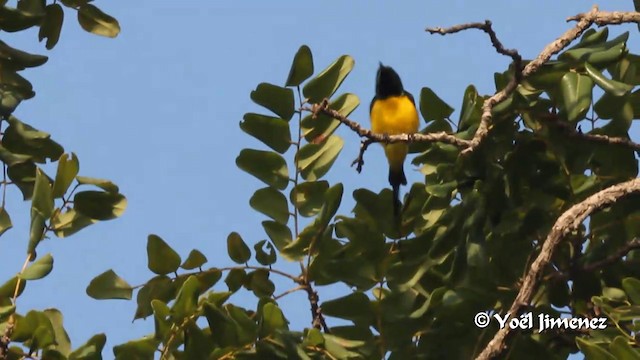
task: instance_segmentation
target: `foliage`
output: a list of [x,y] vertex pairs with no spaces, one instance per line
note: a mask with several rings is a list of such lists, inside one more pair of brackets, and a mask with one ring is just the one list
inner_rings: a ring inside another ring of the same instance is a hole
[[[262,83],[251,94],[251,100],[265,108],[266,114],[247,113],[239,126],[270,149],[241,149],[237,166],[266,184],[251,196],[250,206],[268,218],[262,224],[269,241],[258,241],[252,249],[238,233],[232,231],[227,240],[229,256],[238,266],[205,268],[206,256],[196,249],[184,260],[155,234],[148,238],[149,269],[157,274],[138,290],[136,318],[154,316],[154,334],[116,347],[115,354],[135,354],[150,359],[158,348],[164,358],[258,359],[437,358],[472,358],[488,341],[498,326],[480,329],[471,322],[477,312],[505,313],[519,288],[519,282],[556,218],[573,204],[606,187],[637,176],[638,165],[633,148],[570,136],[566,129],[577,129],[586,133],[627,138],[632,121],[640,117],[640,71],[640,57],[626,50],[627,34],[608,40],[608,28],[587,31],[578,42],[524,81],[508,99],[496,106],[489,137],[469,156],[460,156],[456,146],[439,143],[411,143],[414,162],[426,179],[411,186],[405,198],[400,222],[393,221],[390,190],[375,193],[363,188],[351,192],[356,204],[350,216],[337,214],[345,190],[341,183],[331,184],[323,179],[341,152],[344,140],[335,133],[341,122],[322,113],[304,115],[313,103],[329,98],[330,107],[346,117],[360,104],[355,94],[334,94],[355,64],[352,58],[344,54],[311,79],[314,69],[311,50],[303,45],[296,54],[285,86]],[[640,316],[639,255],[633,251],[608,261],[640,233],[635,221],[640,205],[638,197],[630,197],[592,216],[558,250],[529,311],[536,315],[587,317],[607,316],[607,330],[519,332],[508,351],[508,358],[564,358],[579,350],[589,358],[638,357],[635,319]],[[457,122],[450,118],[455,110],[428,88],[421,89],[420,110],[426,123],[422,132],[444,131],[469,140],[478,126],[484,99],[472,85],[465,90]],[[290,330],[272,279],[283,275],[309,294],[310,328]],[[324,299],[317,305],[316,288],[343,282],[352,289],[336,299]],[[232,295],[243,288],[255,294],[255,308],[247,309],[234,305]],[[300,262],[302,273],[290,274],[276,269],[277,257]],[[501,90],[513,75],[513,67],[495,75],[496,91]],[[101,290],[120,297],[112,274]],[[349,325],[331,326],[331,317],[348,321]],[[151,266],[163,263],[162,272]]]
[[[94,336],[85,344],[73,350],[68,336],[63,326],[63,315],[56,309],[28,310],[21,309],[18,300],[29,282],[44,278],[53,270],[54,260],[51,254],[37,256],[38,245],[52,234],[60,238],[72,235],[94,223],[119,217],[124,212],[127,202],[116,185],[107,180],[81,176],[78,157],[73,153],[65,153],[64,148],[47,133],[37,129],[12,115],[19,103],[35,96],[32,84],[18,72],[26,69],[43,65],[49,59],[45,56],[27,53],[0,41],[0,159],[3,169],[2,183],[3,188],[0,209],[0,235],[12,228],[11,218],[5,207],[6,188],[13,185],[20,190],[25,200],[31,200],[30,223],[26,244],[26,260],[24,266],[13,278],[6,280],[0,290],[0,359],[32,358],[53,359],[99,359],[107,337],[101,334]],[[18,0],[15,8],[8,6],[5,0],[0,8],[0,30],[9,33],[39,27],[39,41],[46,39],[45,48],[52,49],[59,40],[65,11],[77,11],[79,24],[87,31],[100,35],[115,37],[120,29],[117,21],[86,0],[65,0],[48,4],[43,0]],[[97,281],[98,294],[110,298],[121,296],[127,287],[107,274]],[[52,178],[45,173],[45,163],[57,163],[55,173]],[[103,291],[107,283],[115,289],[110,292]]]
[[[390,189],[375,193],[364,188],[351,191],[356,205],[349,215],[338,214],[345,190],[341,183],[332,184],[324,179],[341,152],[345,140],[335,133],[342,122],[323,113],[312,114],[312,105],[329,98],[329,107],[347,118],[360,103],[356,94],[335,94],[356,63],[345,54],[316,74],[311,50],[303,45],[296,54],[284,86],[262,83],[249,95],[267,114],[246,113],[239,127],[269,149],[242,149],[235,162],[239,168],[265,184],[252,195],[249,206],[269,218],[261,223],[267,238],[250,246],[237,231],[227,235],[227,251],[233,266],[209,266],[205,251],[194,249],[185,258],[158,235],[149,235],[147,242],[148,269],[155,275],[146,282],[134,287],[110,269],[92,279],[86,294],[96,299],[131,299],[135,291],[137,306],[134,319],[153,317],[154,333],[113,347],[116,359],[153,359],[158,352],[163,359],[355,359],[472,358],[484,347],[498,327],[494,322],[485,330],[472,325],[476,313],[502,314],[509,308],[519,288],[519,282],[558,216],[571,206],[602,189],[637,176],[638,166],[634,147],[574,135],[599,135],[627,139],[634,120],[640,117],[640,57],[627,51],[627,33],[610,40],[607,28],[585,32],[580,41],[519,84],[515,92],[495,107],[489,136],[468,156],[460,156],[460,148],[437,142],[411,143],[414,160],[425,180],[411,185],[404,200],[400,221],[394,219]],[[17,300],[28,282],[46,277],[54,267],[52,255],[37,256],[36,249],[48,233],[67,237],[96,222],[120,217],[127,203],[116,185],[106,180],[78,176],[79,164],[76,154],[68,154],[48,135],[10,115],[20,102],[35,95],[30,83],[16,72],[46,63],[46,57],[24,53],[0,42],[2,78],[0,110],[5,127],[0,152],[6,176],[3,185],[15,184],[32,204],[26,267],[0,287],[0,332],[12,341],[5,358],[101,359],[106,337],[100,333],[73,351],[57,309],[22,311]],[[517,332],[505,356],[513,359],[562,358],[580,350],[588,358],[639,358],[636,335],[640,313],[639,258],[635,248],[624,248],[640,235],[636,220],[640,207],[638,196],[630,196],[593,215],[565,239],[551,261],[529,311],[534,314],[588,318],[607,316],[607,329],[576,331],[561,329]],[[451,118],[455,110],[428,87],[421,90],[418,104],[425,123],[422,133],[445,131],[462,139],[471,139],[479,125],[484,97],[471,85],[465,90],[457,121]],[[40,38],[49,49],[58,41],[64,12],[60,4],[19,0],[16,10],[3,6],[0,29],[13,32],[40,25]],[[99,35],[116,36],[120,25],[88,1],[64,0],[62,6],[76,10],[81,28]],[[309,328],[293,330],[277,300],[293,291],[306,291],[309,299]],[[335,299],[318,299],[318,288],[341,283],[351,288]],[[255,308],[236,306],[233,295],[243,288],[255,297]],[[496,91],[503,90],[513,75],[513,67],[495,75]],[[300,263],[301,273],[288,273],[277,268],[279,258]],[[273,276],[290,280],[295,287],[277,296]],[[58,163],[55,178],[49,178],[40,166],[48,160]],[[0,233],[9,229],[12,221],[3,206],[0,210]],[[340,319],[349,325],[332,326],[332,318]],[[99,190],[75,191],[88,185]]]

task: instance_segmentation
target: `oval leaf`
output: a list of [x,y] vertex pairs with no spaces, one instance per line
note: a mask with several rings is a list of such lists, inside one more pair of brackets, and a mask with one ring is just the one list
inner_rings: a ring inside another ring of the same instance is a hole
[[313,63],[313,59],[312,54],[310,48],[306,45],[302,45],[297,52],[294,57],[286,83],[286,86],[298,86],[304,81],[312,75],[314,70]]
[[206,257],[203,253],[196,249],[193,249],[189,254],[187,258],[180,267],[186,270],[190,270],[192,269],[199,268],[203,265],[208,261]]
[[78,17],[78,22],[85,31],[98,35],[114,38],[120,33],[120,25],[116,19],[108,15],[92,4],[82,4],[78,9],[77,15]]
[[127,206],[127,201],[123,194],[98,191],[84,191],[75,194],[74,199],[74,209],[81,214],[95,220],[107,220],[114,219],[121,216],[124,212]]
[[98,300],[105,299],[121,299],[130,300],[131,298],[133,289],[125,280],[120,277],[112,270],[108,270],[94,278],[90,283],[86,290],[87,294],[91,297]]
[[283,157],[274,152],[249,149],[243,149],[236,159],[236,165],[241,169],[254,176],[268,185],[275,187],[276,189],[283,190],[287,187],[289,180],[289,176],[286,162]]
[[40,26],[39,35],[39,41],[42,41],[45,37],[47,39],[45,47],[50,50],[56,45],[59,39],[63,23],[64,15],[62,8],[59,4],[54,3],[46,6],[43,22]]
[[52,192],[54,198],[59,198],[64,195],[79,172],[79,161],[74,152],[70,154],[64,154],[59,158],[57,171]]
[[306,84],[303,89],[303,93],[310,103],[319,103],[325,98],[330,98],[341,84],[352,69],[355,63],[352,57],[344,54],[331,64],[313,79]]
[[235,262],[239,264],[243,264],[247,262],[251,257],[251,252],[249,248],[237,232],[233,232],[228,235],[227,240],[227,248],[229,257]]
[[250,199],[250,206],[254,209],[283,224],[287,223],[289,216],[288,202],[285,196],[279,191],[271,187],[268,187],[257,190]]
[[33,263],[25,269],[25,271],[19,274],[19,277],[24,280],[35,280],[40,279],[48,275],[52,271],[53,267],[53,258],[51,254],[47,254],[40,258]]
[[585,68],[587,73],[596,84],[605,91],[615,96],[623,96],[629,93],[633,89],[632,85],[627,84],[614,80],[608,78],[603,75],[604,74],[589,64],[585,62]]
[[148,260],[148,268],[153,272],[159,275],[164,275],[175,272],[181,264],[181,259],[178,253],[174,250],[162,239],[156,235],[152,234],[148,236],[147,250]]
[[[262,265],[267,266],[271,265],[276,262],[276,255],[275,250],[272,244],[267,242],[267,240],[262,240],[254,245],[254,249],[256,252],[255,257],[258,262]],[[270,253],[267,253],[262,249],[266,245]]]
[[282,154],[286,152],[291,145],[291,136],[288,122],[282,119],[268,116],[251,113],[244,114],[243,120],[240,124],[240,127],[243,131],[261,141],[275,151]]
[[568,121],[573,122],[579,121],[585,116],[591,105],[592,97],[592,89],[594,84],[590,77],[572,72],[567,72],[561,79],[560,87],[562,92],[563,105]]
[[310,217],[319,213],[324,203],[324,194],[329,187],[329,183],[323,180],[321,181],[316,181],[300,183],[291,190],[290,195],[290,200],[298,210],[300,215],[306,217]]
[[[308,115],[302,120],[301,125],[302,131],[306,140],[312,143],[319,143],[329,136],[332,135],[341,123],[340,121],[323,113],[320,113],[314,118],[313,114]],[[356,94],[347,93],[341,95],[329,104],[329,109],[335,110],[343,116],[347,117],[359,106],[360,101]]]
[[282,87],[267,83],[260,83],[255,90],[251,92],[250,97],[254,102],[268,109],[280,117],[285,120],[290,120],[295,111],[294,93],[291,89]]
[[420,96],[420,101],[419,105],[421,114],[426,121],[445,119],[449,117],[453,112],[455,110],[440,98],[428,87],[424,87],[421,91]]
[[336,135],[332,135],[320,144],[307,144],[301,148],[297,155],[298,157],[298,167],[304,180],[315,181],[319,179],[327,173],[337,158],[343,147],[344,143],[343,139]]

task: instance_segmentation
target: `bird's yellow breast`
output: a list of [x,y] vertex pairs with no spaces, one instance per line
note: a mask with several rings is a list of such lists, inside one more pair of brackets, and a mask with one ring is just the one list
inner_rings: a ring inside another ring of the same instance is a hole
[[419,123],[419,117],[414,103],[406,96],[395,96],[384,99],[379,99],[375,101],[371,109],[370,115],[371,119],[372,131],[375,133],[392,135],[406,133],[414,133],[418,131]]

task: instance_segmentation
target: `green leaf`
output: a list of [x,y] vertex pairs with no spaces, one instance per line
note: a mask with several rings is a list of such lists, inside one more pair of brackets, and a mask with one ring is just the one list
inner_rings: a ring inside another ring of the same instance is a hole
[[336,135],[332,135],[319,144],[307,144],[301,148],[297,155],[298,159],[298,166],[303,178],[308,181],[316,181],[325,175],[329,170],[337,158],[343,147],[344,143],[343,139]]
[[262,269],[258,269],[247,274],[247,278],[244,285],[250,290],[258,297],[270,297],[275,290],[275,286],[269,278],[270,272],[266,270]]
[[48,59],[47,56],[31,54],[14,48],[8,45],[4,42],[0,40],[0,59],[7,61],[11,64],[14,69],[18,70],[22,70],[26,68],[37,67],[42,65],[46,63]]
[[262,225],[266,233],[272,242],[280,252],[281,251],[292,242],[292,235],[291,231],[289,227],[281,223],[273,221],[263,221]]
[[325,315],[353,321],[355,324],[369,326],[374,323],[374,315],[369,298],[361,292],[354,292],[354,293],[322,303],[321,309]]
[[[271,265],[276,262],[276,255],[275,250],[272,244],[267,242],[267,240],[262,240],[254,245],[254,249],[256,253],[255,256],[256,260],[262,265],[267,266]],[[262,249],[265,245],[269,250],[268,254]]]
[[585,116],[591,105],[592,97],[593,80],[588,76],[583,75],[572,72],[568,72],[562,77],[560,85],[562,93],[563,106],[566,113],[567,119],[570,122],[575,122],[581,120]]
[[[22,122],[13,116],[10,116],[8,121],[10,125],[5,131],[2,144],[6,149],[14,153],[30,155],[35,162],[41,163],[45,163],[47,159],[54,161],[58,160],[64,151],[63,147],[51,139],[48,133],[38,130],[27,124]],[[1,75],[6,77],[6,74]]]
[[224,280],[230,292],[234,292],[241,288],[245,280],[247,275],[244,269],[235,268],[231,269]]
[[113,270],[109,270],[94,278],[87,287],[86,291],[89,296],[95,299],[101,300],[104,299],[121,299],[130,300],[132,295],[133,288],[123,279],[116,274]]
[[246,133],[256,138],[275,151],[281,154],[285,153],[291,145],[291,136],[288,122],[282,119],[253,113],[248,113],[244,115],[243,119],[240,123],[240,128]]
[[640,280],[631,277],[627,277],[622,280],[622,286],[626,293],[629,298],[633,304],[640,305]]
[[558,59],[565,62],[587,62],[593,65],[600,66],[605,66],[619,59],[627,52],[626,42],[630,33],[626,32],[611,40],[604,43],[594,44],[587,46],[579,47],[568,50],[559,55]]
[[267,83],[260,83],[255,90],[251,92],[250,97],[255,103],[268,109],[283,119],[288,121],[293,116],[295,109],[294,95],[291,89],[282,87]]
[[627,94],[633,89],[633,85],[626,84],[615,80],[609,79],[603,75],[603,73],[589,64],[590,63],[585,63],[585,68],[587,73],[596,84],[606,92],[611,94],[615,96],[622,96]]
[[198,250],[194,248],[189,254],[187,258],[180,266],[182,268],[186,270],[190,270],[192,269],[199,268],[203,265],[208,261],[205,255]]
[[[26,281],[20,281],[19,280],[18,276],[15,276],[0,286],[0,299],[5,298],[13,298],[16,287],[18,287],[17,297],[21,295],[26,285]],[[18,282],[19,281],[19,285]]]
[[10,217],[8,213],[4,207],[0,207],[0,236],[3,234],[12,227],[12,223]]
[[138,291],[136,300],[137,306],[134,316],[134,320],[136,319],[145,318],[153,313],[153,309],[151,305],[151,301],[158,300],[164,303],[174,300],[177,292],[177,287],[181,285],[177,281],[173,282],[170,278],[164,275],[160,275],[152,278]]
[[478,124],[480,121],[482,110],[483,98],[479,96],[477,90],[473,85],[469,85],[466,89],[463,98],[458,125],[459,132],[468,129],[471,125]]
[[578,347],[582,352],[587,360],[617,360],[614,356],[606,350],[595,343],[579,337],[576,337],[576,343]]
[[227,240],[227,248],[229,257],[235,262],[239,264],[243,264],[247,262],[251,257],[251,251],[242,238],[237,232],[233,232],[228,235]]
[[323,180],[321,181],[313,181],[300,183],[291,190],[290,195],[290,200],[298,210],[300,215],[307,217],[315,216],[321,209],[324,202],[324,194],[329,187],[329,183]]
[[92,337],[85,343],[69,354],[69,360],[102,360],[102,351],[106,343],[106,334],[97,334]]
[[79,185],[93,185],[106,191],[112,193],[119,193],[119,189],[117,185],[108,180],[88,177],[81,176],[77,176],[76,179]]
[[148,359],[150,360],[154,359],[154,356],[160,343],[160,340],[156,340],[153,336],[146,336],[139,339],[130,341],[113,347],[113,352],[115,356],[115,359],[129,359],[144,360]]
[[54,204],[51,185],[48,178],[39,167],[36,171],[36,177],[33,197],[32,198],[32,212],[35,211],[39,213],[45,220],[52,216]]
[[95,220],[107,220],[114,219],[121,216],[124,212],[127,206],[127,199],[121,194],[98,191],[84,191],[75,194],[74,199],[74,209],[79,213]]
[[51,220],[51,226],[57,237],[64,238],[74,234],[86,227],[97,222],[98,221],[78,213],[74,209],[70,209],[64,212],[57,212]]
[[306,45],[302,45],[298,50],[294,57],[287,80],[285,86],[298,86],[304,81],[312,75],[314,70],[313,63],[313,59],[312,54],[310,48]]
[[426,121],[445,119],[449,117],[453,113],[454,109],[446,103],[440,98],[428,87],[424,87],[421,91],[420,96],[420,101],[419,105],[421,114]]
[[174,250],[160,237],[154,234],[150,234],[148,237],[147,247],[148,267],[151,271],[159,275],[165,275],[177,271],[181,263],[181,259],[178,253]]
[[289,213],[287,198],[279,191],[271,187],[268,187],[257,190],[250,199],[250,206],[254,209],[283,224],[288,223]]
[[263,306],[262,311],[262,318],[260,331],[261,337],[267,336],[281,330],[288,330],[288,322],[280,308],[275,303],[269,302]]
[[33,254],[37,246],[44,236],[46,222],[52,214],[53,210],[53,200],[50,183],[46,175],[37,167],[36,172],[35,188],[34,186],[31,211],[30,237],[27,252],[29,254]]
[[114,38],[120,33],[120,25],[116,19],[103,12],[98,8],[91,4],[82,4],[78,9],[77,16],[78,14],[78,21],[82,28],[86,31],[97,35]]
[[9,166],[11,166],[28,162],[32,157],[28,155],[19,154],[15,154],[7,149],[0,145],[0,160]]
[[628,342],[624,336],[617,336],[609,345],[609,350],[614,357],[619,360],[632,360],[640,358],[640,352],[633,348],[631,346]]
[[79,169],[79,161],[74,152],[70,154],[64,154],[59,158],[57,171],[53,187],[52,194],[54,198],[61,198],[66,192],[78,173]]
[[0,321],[4,322],[7,318],[8,317],[14,314],[15,314],[16,307],[14,304],[10,304],[12,305],[0,306]]
[[65,330],[63,326],[63,315],[59,310],[55,309],[47,309],[43,311],[50,321],[54,331],[56,344],[54,348],[63,355],[68,356],[71,350],[71,343],[68,334]]
[[172,315],[176,322],[182,322],[183,319],[192,315],[197,309],[198,296],[200,295],[200,283],[195,275],[190,275],[181,287],[176,298],[176,300],[171,309]]
[[62,8],[59,4],[54,3],[46,6],[43,22],[41,23],[38,37],[40,42],[47,37],[46,47],[49,51],[56,45],[59,39],[63,23],[64,15]]
[[20,273],[19,277],[24,280],[35,280],[40,279],[48,275],[52,271],[53,267],[53,256],[49,253],[39,259],[27,267],[24,272]]
[[32,199],[33,192],[35,183],[36,171],[36,166],[33,162],[29,161],[24,163],[19,163],[8,167],[7,171],[7,175],[20,190],[22,192],[24,200]]
[[280,190],[284,190],[287,186],[289,181],[289,176],[286,161],[279,155],[273,152],[250,149],[243,149],[236,159],[236,165],[241,169],[254,176],[268,185]]
[[[302,119],[301,128],[304,138],[311,143],[319,143],[334,133],[341,123],[340,121],[324,113],[319,113],[314,117],[312,113]],[[329,103],[328,108],[336,111],[342,116],[347,117],[359,106],[360,101],[356,94],[347,93],[341,95],[337,98]]]
[[352,69],[355,63],[353,59],[347,55],[343,55],[331,64],[319,74],[305,85],[303,89],[303,95],[307,98],[310,103],[319,103],[325,98],[330,98],[341,84]]

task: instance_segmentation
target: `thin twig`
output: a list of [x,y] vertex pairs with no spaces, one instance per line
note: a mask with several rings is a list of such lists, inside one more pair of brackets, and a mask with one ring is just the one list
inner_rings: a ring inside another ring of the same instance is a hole
[[471,153],[481,142],[487,135],[490,128],[491,120],[493,116],[492,111],[495,106],[509,97],[521,82],[523,77],[522,58],[520,54],[514,49],[506,49],[498,39],[490,21],[488,19],[483,23],[471,23],[458,25],[447,28],[428,28],[425,30],[432,34],[442,34],[440,35],[450,34],[469,29],[480,29],[488,34],[492,44],[498,53],[512,58],[514,66],[514,75],[503,89],[497,92],[492,96],[485,100],[482,107],[482,113],[480,123],[477,130],[469,144],[461,153],[463,155]]
[[[328,107],[330,103],[325,98],[320,104],[313,104],[311,108],[305,107],[301,110],[310,111],[315,118],[319,113],[323,113],[339,121],[344,124],[361,137],[366,138],[361,145],[359,157],[352,163],[358,165],[356,170],[360,171],[364,163],[363,158],[363,153],[371,143],[377,142],[384,143],[397,143],[402,142],[407,143],[414,142],[440,142],[454,145],[461,148],[469,147],[469,141],[444,132],[431,133],[425,134],[418,133],[412,134],[402,134],[392,135],[373,133],[371,130],[364,128],[358,123],[347,118],[335,110]],[[365,141],[368,144],[364,145]]]
[[[557,246],[568,233],[576,230],[585,219],[597,210],[612,204],[619,199],[631,194],[640,192],[640,179],[635,179],[606,188],[570,208],[559,217],[544,242],[541,250],[524,279],[521,287],[509,310],[509,314],[515,317],[523,307],[528,306],[534,293],[538,286],[539,281],[544,270],[548,265]],[[498,356],[505,349],[507,336],[511,333],[511,329],[507,326],[499,330],[476,359],[487,360]]]

